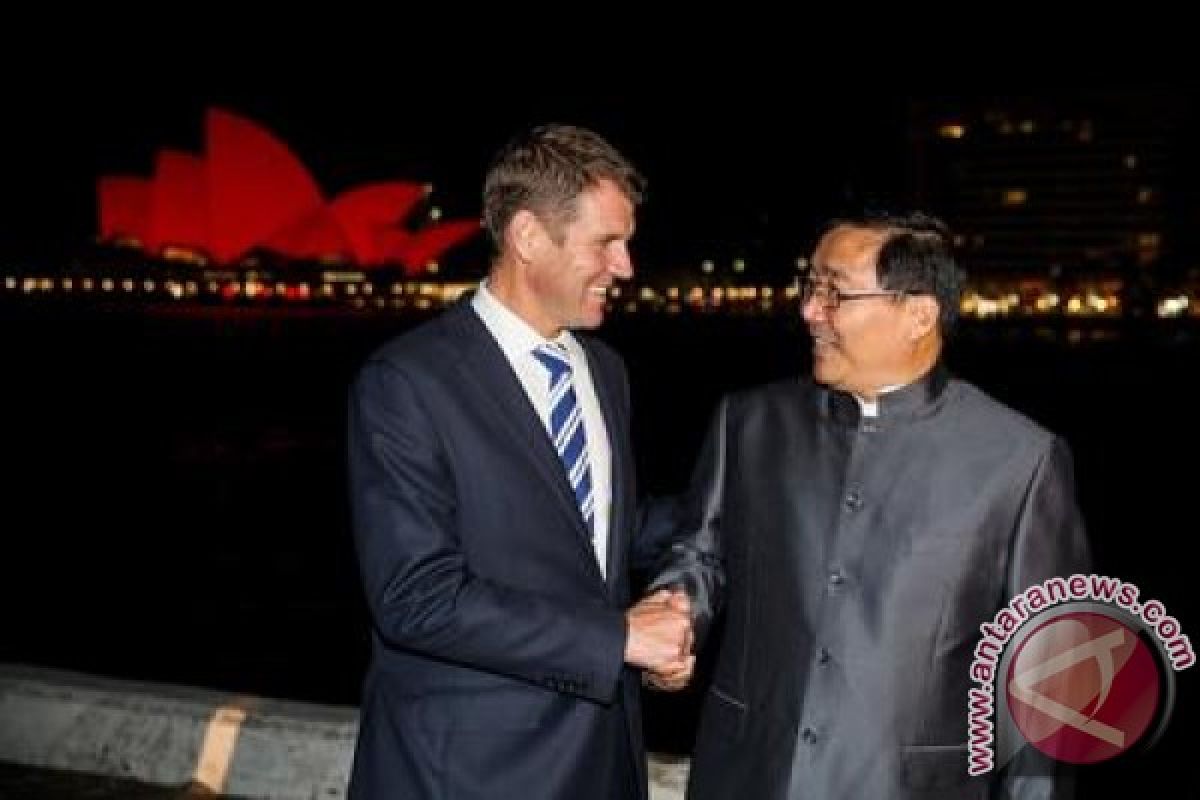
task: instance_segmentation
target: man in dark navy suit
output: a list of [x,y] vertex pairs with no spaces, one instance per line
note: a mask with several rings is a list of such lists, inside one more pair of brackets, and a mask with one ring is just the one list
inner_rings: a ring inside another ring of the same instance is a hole
[[660,687],[680,686],[694,665],[687,598],[662,591],[629,609],[636,509],[627,378],[621,359],[602,343],[574,332],[601,324],[612,284],[633,276],[629,249],[643,180],[617,151],[590,130],[548,125],[531,131],[503,148],[487,173],[483,216],[496,251],[489,275],[477,291],[439,317],[384,346],[369,359],[352,389],[349,435],[350,477],[355,536],[374,636],[349,795],[358,798],[644,798],[647,791],[638,697],[640,668]]

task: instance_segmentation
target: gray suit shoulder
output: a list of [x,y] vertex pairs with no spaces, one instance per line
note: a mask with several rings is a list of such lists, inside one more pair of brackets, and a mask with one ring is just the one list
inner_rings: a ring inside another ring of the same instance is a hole
[[723,397],[722,401],[730,413],[752,409],[762,409],[778,406],[800,408],[802,402],[811,397],[816,390],[816,386],[808,376],[794,376],[729,392]]
[[958,405],[962,413],[974,420],[982,421],[984,428],[998,438],[1024,442],[1040,450],[1049,448],[1059,437],[1024,414],[994,398],[975,385],[961,379],[951,378],[946,388],[950,400]]

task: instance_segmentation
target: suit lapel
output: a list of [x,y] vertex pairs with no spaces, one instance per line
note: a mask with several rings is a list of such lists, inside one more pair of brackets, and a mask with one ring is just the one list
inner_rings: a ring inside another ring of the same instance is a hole
[[615,394],[619,388],[595,356],[592,343],[584,337],[577,337],[587,355],[592,380],[608,434],[611,467],[610,484],[612,499],[609,517],[607,568],[609,594],[615,590],[624,563],[626,543],[622,522],[624,518],[626,504],[630,501],[625,490],[627,447],[627,437],[623,434],[628,424],[621,410],[625,406],[617,401]]
[[561,461],[550,440],[542,423],[499,345],[467,302],[463,302],[447,313],[453,315],[451,322],[464,356],[458,365],[467,382],[485,402],[495,407],[498,424],[514,441],[514,451],[526,455],[535,471],[552,489],[556,506],[567,516],[576,534],[575,539],[586,549],[587,561],[594,568],[597,578],[601,579],[590,537],[570,487]]

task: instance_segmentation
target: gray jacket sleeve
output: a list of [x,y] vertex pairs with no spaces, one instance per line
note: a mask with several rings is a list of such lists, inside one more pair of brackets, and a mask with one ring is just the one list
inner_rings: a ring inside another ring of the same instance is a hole
[[728,400],[723,400],[716,411],[686,494],[677,510],[673,534],[650,583],[649,590],[673,586],[685,589],[691,601],[695,634],[698,649],[720,609],[725,579],[721,549],[721,518],[724,493]]

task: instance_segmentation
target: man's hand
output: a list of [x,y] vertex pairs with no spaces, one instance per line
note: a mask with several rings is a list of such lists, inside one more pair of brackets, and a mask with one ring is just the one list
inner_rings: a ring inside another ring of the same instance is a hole
[[694,644],[689,597],[683,591],[662,589],[644,598],[627,612],[628,635],[626,645],[625,662],[644,668],[643,681],[649,687],[667,690],[676,690],[684,687],[691,678],[695,663],[695,657],[692,652]]

